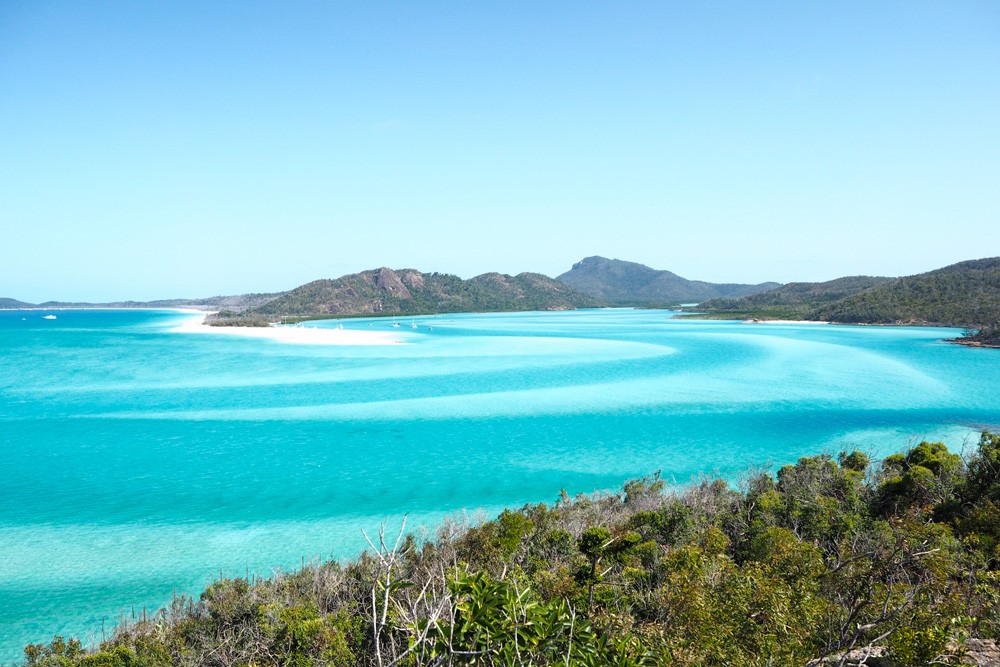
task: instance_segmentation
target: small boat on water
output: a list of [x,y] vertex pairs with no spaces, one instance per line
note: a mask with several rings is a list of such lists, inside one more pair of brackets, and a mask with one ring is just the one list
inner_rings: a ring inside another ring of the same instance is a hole
[[48,315],[42,316],[42,319],[53,320],[57,319],[57,315],[50,314]]

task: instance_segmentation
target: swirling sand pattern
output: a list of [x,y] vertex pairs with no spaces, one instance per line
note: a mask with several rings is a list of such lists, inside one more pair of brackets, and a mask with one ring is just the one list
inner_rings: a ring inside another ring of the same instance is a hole
[[777,466],[806,454],[858,446],[877,456],[924,438],[941,438],[958,447],[980,426],[1000,424],[1000,354],[940,343],[956,330],[679,321],[660,311],[608,310],[403,318],[397,330],[386,319],[311,323],[318,328],[388,332],[406,345],[303,345],[260,338],[173,332],[190,315],[167,312],[63,311],[54,322],[15,312],[0,312],[0,445],[4,454],[0,475],[0,660],[15,660],[23,644],[55,632],[84,635],[112,622],[119,610],[160,605],[176,590],[194,592],[221,571],[238,574],[295,566],[304,558],[352,555],[364,545],[358,529],[411,512],[410,524],[433,527],[449,514],[553,499],[562,487],[573,493],[614,488],[627,478],[659,470],[679,485],[702,473],[735,478],[750,466]]

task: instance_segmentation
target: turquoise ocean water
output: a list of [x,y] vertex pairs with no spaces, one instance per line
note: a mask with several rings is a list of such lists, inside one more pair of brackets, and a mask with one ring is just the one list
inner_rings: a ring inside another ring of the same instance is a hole
[[1000,426],[1000,351],[971,349],[939,342],[958,330],[680,321],[661,311],[599,310],[589,311],[401,318],[398,330],[384,320],[346,320],[346,329],[391,331],[406,344],[376,347],[310,346],[231,336],[172,332],[188,314],[163,311],[55,311],[57,320],[45,320],[39,311],[0,311],[0,662],[16,660],[25,642],[48,640],[55,633],[99,640],[120,615],[158,607],[176,592],[193,593],[221,573],[235,576],[297,566],[304,559],[352,556],[365,544],[359,531],[409,512],[408,526],[434,528],[446,515],[495,513],[502,507],[555,499],[563,487],[572,494],[619,487],[624,480],[659,470],[678,485],[704,474],[735,479],[751,466],[778,466],[807,454],[861,447],[878,457],[925,439],[944,439],[952,448],[974,443],[979,428]]

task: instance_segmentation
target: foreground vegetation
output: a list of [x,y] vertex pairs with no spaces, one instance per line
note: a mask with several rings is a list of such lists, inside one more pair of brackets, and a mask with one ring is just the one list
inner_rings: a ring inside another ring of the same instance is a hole
[[444,524],[433,539],[373,535],[371,550],[353,561],[321,563],[266,580],[220,579],[195,599],[181,597],[149,619],[124,621],[98,649],[86,651],[74,640],[27,646],[25,663],[32,667],[107,667],[189,665],[622,665],[792,665],[870,645],[883,645],[895,665],[957,664],[967,638],[1000,638],[1000,436],[986,431],[966,459],[938,443],[923,443],[872,466],[863,452],[810,456],[777,472],[749,475],[738,491],[716,479],[669,492],[657,476],[627,483],[620,494],[597,497],[560,497],[553,506],[530,505],[479,526]]

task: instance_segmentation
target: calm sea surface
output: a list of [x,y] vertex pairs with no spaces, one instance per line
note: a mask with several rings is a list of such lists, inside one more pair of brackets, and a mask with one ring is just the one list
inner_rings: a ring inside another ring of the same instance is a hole
[[501,507],[556,499],[563,487],[572,494],[617,487],[626,479],[658,471],[679,485],[705,473],[735,479],[750,466],[778,466],[804,455],[859,447],[878,457],[925,439],[944,439],[952,448],[974,443],[979,428],[1000,426],[1000,351],[971,349],[939,342],[958,330],[676,321],[662,311],[600,310],[557,313],[454,315],[400,319],[396,330],[385,320],[347,320],[346,329],[392,331],[407,344],[377,347],[308,346],[237,337],[172,332],[189,315],[162,311],[55,311],[55,321],[36,311],[0,311],[0,662],[17,659],[25,642],[49,640],[56,633],[99,640],[120,615],[158,607],[176,592],[195,593],[214,577],[295,567],[304,559],[352,556],[364,545],[360,530],[409,513],[410,527],[428,526],[459,512],[495,514]]

